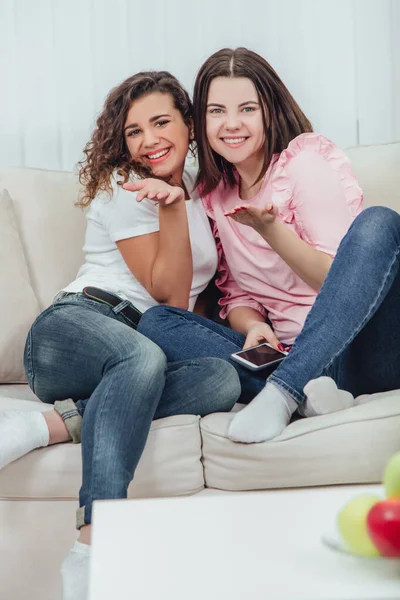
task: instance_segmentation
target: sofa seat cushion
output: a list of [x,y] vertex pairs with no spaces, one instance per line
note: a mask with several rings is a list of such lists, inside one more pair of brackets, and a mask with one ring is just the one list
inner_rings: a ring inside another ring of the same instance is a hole
[[374,399],[369,403],[331,414],[296,421],[290,424],[278,438],[264,443],[254,444],[234,443],[227,438],[227,430],[233,415],[229,414],[209,415],[200,421],[203,444],[203,458],[206,487],[233,491],[314,486],[336,484],[375,483],[381,481],[384,467],[389,457],[400,449],[400,390],[374,395]]
[[[129,490],[129,497],[137,498],[186,495],[198,492],[204,487],[203,469],[201,459],[201,442],[198,416],[181,415],[157,420],[153,422],[147,443]],[[0,471],[0,498],[33,499],[77,499],[81,481],[81,444],[66,443],[36,450],[16,461]],[[0,386],[0,411],[6,409],[36,410],[40,411],[51,410],[51,406],[29,399],[33,394],[27,391],[27,386]],[[11,396],[5,397],[6,387],[13,388]]]

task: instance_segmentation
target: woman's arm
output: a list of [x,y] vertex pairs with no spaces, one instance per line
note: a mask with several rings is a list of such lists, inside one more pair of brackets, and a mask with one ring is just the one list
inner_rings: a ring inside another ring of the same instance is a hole
[[185,201],[183,200],[166,206],[159,206],[159,221],[160,231],[116,242],[122,256],[128,267],[135,277],[145,288],[152,297],[159,302],[180,308],[187,309],[189,305],[189,299],[193,275],[192,257]]
[[259,232],[265,240],[280,256],[304,282],[318,292],[320,289],[327,275],[333,260],[331,256],[314,248],[309,244],[301,239],[286,226],[277,220],[270,224],[266,224],[261,228]]
[[[189,300],[193,274],[192,257],[184,190],[178,187],[171,186],[160,180],[146,179],[127,183],[120,189],[112,213],[112,203],[110,203],[108,224],[112,237],[117,245],[126,264],[135,277],[154,299],[161,303],[187,309],[189,305]],[[129,215],[129,219],[136,224],[124,230],[123,214]],[[129,192],[138,192],[135,196]]]
[[246,336],[247,336],[250,327],[256,323],[265,323],[265,318],[256,310],[250,307],[244,306],[239,306],[230,310],[228,316],[228,320],[231,328]]
[[229,312],[228,319],[232,328],[246,336],[246,339],[243,348],[245,349],[257,345],[266,341],[276,348],[283,350],[283,348],[271,327],[266,323],[264,318],[261,313],[250,307],[240,306],[235,308],[234,308]]
[[314,248],[294,233],[284,224],[276,219],[276,210],[271,204],[263,209],[250,205],[238,207],[226,215],[238,222],[249,226],[256,230],[270,246],[292,269],[300,278],[318,292],[321,287],[333,261],[331,256]]
[[301,279],[317,291],[321,288],[331,265],[341,240],[345,235],[362,203],[362,194],[353,175],[349,171],[348,161],[342,152],[336,148],[335,153],[337,163],[337,155],[343,156],[340,173],[327,159],[316,152],[302,151],[291,159],[280,173],[280,179],[286,180],[290,198],[284,209],[284,215],[295,227],[296,232],[292,231],[285,223],[276,218],[277,210],[271,203],[261,208],[250,205],[240,206],[226,214],[239,222],[253,227]]

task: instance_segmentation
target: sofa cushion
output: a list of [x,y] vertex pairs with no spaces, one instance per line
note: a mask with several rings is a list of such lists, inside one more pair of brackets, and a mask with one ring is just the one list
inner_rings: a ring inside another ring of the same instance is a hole
[[19,235],[12,203],[9,193],[5,189],[0,189],[0,287],[1,291],[0,298],[0,382],[18,382],[25,381],[25,377],[23,365],[23,352],[28,331],[33,321],[39,313],[39,306],[29,278],[28,270]]
[[[199,416],[181,415],[157,420],[153,422],[145,449],[136,471],[135,478],[129,489],[129,497],[142,498],[186,495],[198,492],[204,487],[203,469],[201,459],[201,442],[199,426]],[[81,481],[81,444],[66,443],[36,450],[16,461],[0,471],[0,498],[31,499],[35,498],[50,499],[58,498],[69,499],[77,499]],[[52,410],[52,406],[28,399],[32,393],[25,390],[26,386],[15,386],[16,390],[12,397],[4,397],[5,389],[0,388],[0,411],[9,408],[44,411]]]
[[42,310],[47,307],[56,293],[75,278],[78,270],[84,259],[82,251],[86,223],[83,211],[73,205],[78,197],[79,184],[75,175],[67,172],[20,168],[15,168],[0,171],[0,186],[8,189],[13,202],[21,239],[25,252],[32,285]]
[[400,390],[374,395],[374,399],[366,404],[331,414],[296,421],[290,424],[278,438],[264,443],[250,444],[234,443],[227,438],[227,430],[233,415],[227,414],[210,415],[202,419],[201,428],[206,486],[224,490],[249,490],[357,483],[375,483],[381,481],[384,467],[389,457],[400,449]]
[[353,169],[358,179],[363,190],[366,206],[379,205],[387,206],[399,212],[400,212],[400,142],[367,146],[360,146],[351,148],[346,151],[351,161]]

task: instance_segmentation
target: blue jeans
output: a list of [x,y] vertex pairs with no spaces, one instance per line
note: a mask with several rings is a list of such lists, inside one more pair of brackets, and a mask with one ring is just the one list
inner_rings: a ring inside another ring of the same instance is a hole
[[253,397],[258,394],[265,385],[265,381],[268,371],[264,370],[256,372],[252,372],[231,359],[230,355],[241,350],[245,341],[245,336],[238,332],[216,322],[186,310],[168,306],[155,306],[145,312],[138,325],[138,331],[153,341],[163,350],[169,361],[177,361],[203,357],[213,357],[223,359],[231,363],[238,373],[241,386],[240,402],[249,403]]
[[159,347],[129,326],[122,315],[114,313],[111,307],[87,298],[82,294],[71,294],[59,300],[41,314],[31,328],[25,348],[25,369],[30,387],[43,402],[52,403],[69,398],[67,408],[60,411],[68,428],[69,418],[82,418],[82,446],[83,480],[79,496],[78,527],[91,522],[93,500],[124,498],[145,445],[152,420],[179,414],[205,415],[211,413],[231,410],[240,393],[239,380],[233,368],[224,361],[213,359],[192,360],[168,364],[165,355]]
[[[400,277],[399,273],[400,215],[386,207],[373,207],[365,210],[356,218],[341,243],[326,279],[290,352],[268,379],[286,389],[299,404],[305,399],[303,388],[311,379],[324,375],[332,377],[340,388],[349,391],[354,395],[379,392],[400,388]],[[165,352],[168,360],[181,360],[204,356],[213,356],[229,360],[230,354],[241,348],[244,342],[244,336],[199,316],[169,307],[155,307],[146,312],[139,325],[139,331],[157,343]],[[243,390],[249,392],[265,385],[265,371],[258,376],[235,365],[239,374]]]

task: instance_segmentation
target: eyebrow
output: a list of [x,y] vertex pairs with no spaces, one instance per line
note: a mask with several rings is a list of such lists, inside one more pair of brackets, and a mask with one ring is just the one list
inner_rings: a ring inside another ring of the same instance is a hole
[[[259,103],[255,101],[247,101],[246,102],[242,102],[240,105],[239,103],[239,107],[241,107],[245,105],[254,104],[259,106]],[[207,107],[211,107],[212,106],[220,108],[225,108],[225,105],[215,103],[211,103],[207,105]]]
[[[170,115],[168,114],[160,114],[162,115],[157,115],[149,119],[149,122],[152,123],[156,121],[162,117],[169,117],[170,119]],[[137,123],[133,123],[131,124],[130,124],[124,128],[124,131],[126,131],[129,129],[138,127],[138,125]]]

